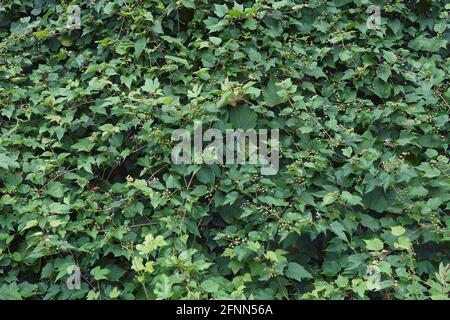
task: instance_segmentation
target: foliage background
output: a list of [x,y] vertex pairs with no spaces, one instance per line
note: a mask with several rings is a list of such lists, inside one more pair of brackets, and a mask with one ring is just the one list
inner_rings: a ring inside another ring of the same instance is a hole
[[[0,13],[0,299],[204,299],[208,298],[259,299],[442,299],[448,298],[450,168],[449,163],[449,5],[444,1],[297,1],[115,0],[107,1],[1,0]],[[277,176],[260,176],[258,166],[240,166],[174,165],[170,162],[171,132],[178,128],[192,129],[194,119],[215,128],[280,128],[281,137],[281,167]],[[383,24],[378,30],[367,30],[368,5],[380,5]],[[81,290],[67,289],[68,266],[79,265],[83,276]],[[67,30],[68,5],[81,5],[81,30]],[[381,283],[368,274],[367,269],[380,271]]]

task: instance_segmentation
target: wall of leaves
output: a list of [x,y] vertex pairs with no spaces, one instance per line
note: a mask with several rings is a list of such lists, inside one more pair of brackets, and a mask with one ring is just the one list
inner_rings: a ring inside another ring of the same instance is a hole
[[[449,4],[445,0],[396,1],[340,0],[330,1],[258,0],[254,1],[158,0],[1,0],[0,13],[0,299],[447,299],[449,290],[450,190],[449,138]],[[280,171],[274,176],[261,176],[256,165],[175,165],[170,161],[171,133],[180,127],[192,130],[193,120],[201,120],[207,128],[274,128],[280,130]],[[367,27],[368,5],[380,7],[381,23],[375,30]],[[81,29],[67,28],[71,5],[80,6]],[[76,265],[81,273],[79,289],[66,284]]]

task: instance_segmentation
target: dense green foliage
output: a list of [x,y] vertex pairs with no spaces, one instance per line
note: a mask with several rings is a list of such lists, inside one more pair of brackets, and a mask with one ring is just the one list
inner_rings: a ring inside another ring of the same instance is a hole
[[[0,299],[183,299],[228,298],[239,299],[447,299],[449,288],[450,193],[449,134],[449,22],[447,1],[297,1],[117,0],[67,1],[45,0],[0,0]],[[174,165],[170,159],[172,130],[192,127],[194,119],[214,128],[279,128],[281,145],[280,170],[276,176],[261,176],[256,165]],[[381,7],[381,27],[368,30],[366,8],[373,3]],[[76,4],[81,6],[81,29],[68,30],[68,6]],[[81,289],[70,290],[65,284],[72,264],[81,269]]]

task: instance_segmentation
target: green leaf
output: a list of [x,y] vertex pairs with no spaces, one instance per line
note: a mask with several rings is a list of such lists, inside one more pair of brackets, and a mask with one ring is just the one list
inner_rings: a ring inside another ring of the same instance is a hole
[[110,15],[115,13],[116,11],[116,3],[114,2],[111,2],[107,3],[103,10],[104,10],[104,13]]
[[294,262],[290,262],[287,267],[286,276],[292,279],[299,281],[306,278],[313,278],[313,277],[304,267],[299,264]]
[[64,195],[64,185],[62,184],[63,183],[51,181],[53,182],[49,182],[47,186],[46,193],[56,198],[62,198]]
[[169,278],[169,277],[164,274],[163,275],[159,277],[158,281],[156,283],[154,291],[158,299],[169,299],[173,294],[172,286],[174,286]]
[[261,61],[261,54],[257,51],[255,49],[251,48],[252,49],[249,49],[248,55],[250,59],[251,60],[257,62]]
[[243,105],[241,106],[237,106],[230,110],[230,120],[233,125],[234,129],[239,129],[246,130],[255,128],[257,123],[258,118],[256,113],[252,110],[251,110],[249,106]]
[[391,74],[391,72],[390,68],[385,65],[384,64],[381,68],[376,71],[378,77],[384,81],[386,82]]
[[98,266],[93,269],[92,269],[90,273],[93,277],[94,279],[98,281],[101,280],[106,280],[108,279],[107,276],[109,274],[110,270],[106,268],[102,268]]
[[378,96],[381,98],[387,98],[390,96],[391,92],[391,85],[378,79],[376,79],[374,83],[372,91]]
[[399,19],[391,19],[388,25],[394,33],[395,34],[396,34],[400,31],[402,27],[401,23]]
[[386,61],[391,64],[396,62],[397,61],[396,54],[394,52],[383,50],[383,56]]
[[361,197],[353,195],[346,191],[343,191],[341,194],[341,199],[345,201],[347,203],[351,205],[362,205],[361,201],[362,199]]
[[335,221],[330,224],[331,230],[334,233],[341,239],[347,242],[348,242],[348,239],[344,231],[345,230],[343,226],[340,222],[336,221]]
[[381,190],[379,189],[375,189],[375,190],[365,194],[363,197],[363,204],[367,207],[376,211],[377,212],[382,213],[388,207],[388,203]]
[[215,281],[211,280],[208,279],[201,283],[201,288],[207,292],[209,293],[213,293],[217,291],[219,288],[219,286]]
[[391,229],[391,233],[395,236],[400,236],[406,232],[405,228],[404,228],[401,226],[392,226]]
[[350,280],[346,277],[341,275],[339,275],[335,282],[336,282],[336,283],[340,288],[344,288],[348,285],[349,281]]
[[321,208],[322,207],[326,206],[335,202],[338,196],[338,194],[333,192],[334,193],[328,193],[325,195],[321,204]]
[[139,57],[143,51],[146,46],[148,39],[146,38],[139,38],[136,42],[134,47],[135,49],[135,58],[139,58]]
[[178,57],[170,55],[166,55],[165,58],[168,61],[172,61],[176,63],[184,65],[184,66],[189,68],[189,64],[187,60],[183,58]]
[[72,148],[78,151],[81,151],[90,152],[94,145],[89,139],[82,139],[77,143],[72,145],[71,148]]
[[375,251],[379,251],[383,249],[383,243],[380,239],[376,238],[368,240],[363,240],[366,242],[366,246],[368,250]]
[[202,183],[212,185],[214,184],[216,176],[212,168],[208,166],[203,166],[196,174],[197,179]]
[[214,11],[217,16],[221,18],[225,16],[228,12],[228,8],[227,5],[224,4],[222,5],[215,4],[214,6],[215,10]]
[[145,82],[144,86],[142,86],[142,90],[149,93],[155,93],[160,86],[159,80],[156,78],[154,79],[146,79]]
[[113,290],[111,290],[109,294],[109,298],[114,299],[118,297],[119,297],[120,293],[120,292],[117,287],[114,287]]
[[21,231],[25,231],[26,230],[34,227],[38,225],[38,221],[33,219],[34,220],[29,220],[22,229]]
[[163,237],[164,236],[159,235],[154,238],[152,234],[147,234],[143,243],[141,244],[136,245],[136,249],[141,253],[139,254],[145,255],[150,253],[158,248],[168,245],[167,244]]
[[271,78],[265,88],[264,86],[262,92],[265,102],[269,106],[271,107],[279,104],[284,102],[285,100],[284,98],[280,97],[277,93],[279,89],[276,85],[277,81],[276,79]]
[[361,217],[361,224],[373,231],[375,231],[379,229],[380,228],[380,224],[377,220],[370,216],[365,214],[362,214]]
[[408,237],[404,236],[400,236],[394,244],[394,248],[399,249],[409,250],[412,246],[412,242],[411,241]]

